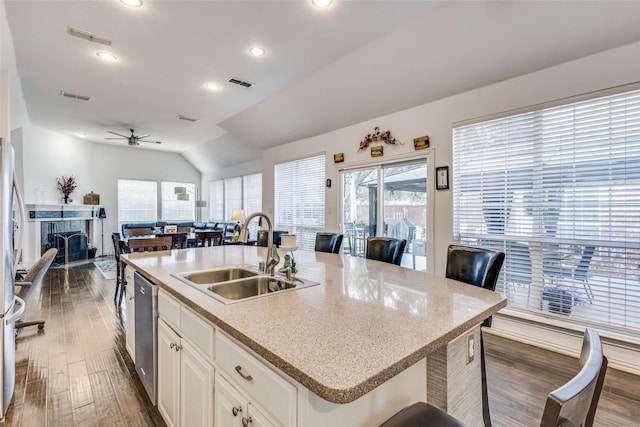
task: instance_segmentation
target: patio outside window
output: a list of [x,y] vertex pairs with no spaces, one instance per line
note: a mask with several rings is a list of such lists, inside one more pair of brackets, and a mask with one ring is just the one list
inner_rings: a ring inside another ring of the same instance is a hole
[[454,242],[505,251],[506,259],[497,288],[508,297],[510,306],[542,315],[593,323],[635,333],[640,332],[640,89],[541,108],[520,114],[455,127],[453,131]]

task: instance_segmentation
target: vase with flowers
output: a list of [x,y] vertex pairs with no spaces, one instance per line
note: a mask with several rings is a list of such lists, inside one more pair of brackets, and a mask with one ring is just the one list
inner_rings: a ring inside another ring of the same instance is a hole
[[67,204],[69,203],[69,198],[70,194],[74,191],[77,186],[75,178],[72,176],[67,177],[63,176],[57,179],[57,186],[59,190],[63,195],[64,203]]

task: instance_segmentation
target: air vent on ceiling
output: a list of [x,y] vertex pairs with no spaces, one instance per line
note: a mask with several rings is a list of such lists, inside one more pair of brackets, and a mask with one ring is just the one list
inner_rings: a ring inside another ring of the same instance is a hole
[[248,88],[253,86],[253,84],[248,82],[243,81],[233,78],[231,78],[227,81],[230,83],[238,85],[244,87]]
[[187,117],[183,115],[180,115],[176,117],[180,120],[182,120],[196,123],[199,119],[198,119]]
[[112,42],[111,40],[105,37],[101,36],[82,30],[68,26],[67,29],[67,34],[84,39],[93,42],[109,46],[111,46]]
[[65,97],[80,100],[85,101],[89,101],[91,98],[87,96],[80,95],[67,92],[61,90],[60,93],[60,95]]

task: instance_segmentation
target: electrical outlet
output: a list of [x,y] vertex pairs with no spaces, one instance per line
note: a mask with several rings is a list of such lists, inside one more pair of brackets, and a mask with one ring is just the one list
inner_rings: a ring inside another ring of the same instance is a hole
[[471,363],[474,359],[475,354],[474,349],[474,338],[473,334],[469,334],[467,338],[467,364]]

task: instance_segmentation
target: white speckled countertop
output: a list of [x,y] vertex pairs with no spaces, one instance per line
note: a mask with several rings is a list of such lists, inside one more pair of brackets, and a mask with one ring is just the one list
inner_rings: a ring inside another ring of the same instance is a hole
[[322,398],[334,403],[348,403],[365,394],[479,323],[506,305],[506,299],[500,294],[425,273],[380,262],[319,252],[295,251],[299,277],[319,282],[319,285],[226,305],[175,278],[170,274],[217,267],[244,264],[256,265],[266,255],[266,248],[232,245],[227,246],[123,255],[122,259],[194,310],[246,345],[272,364]]

